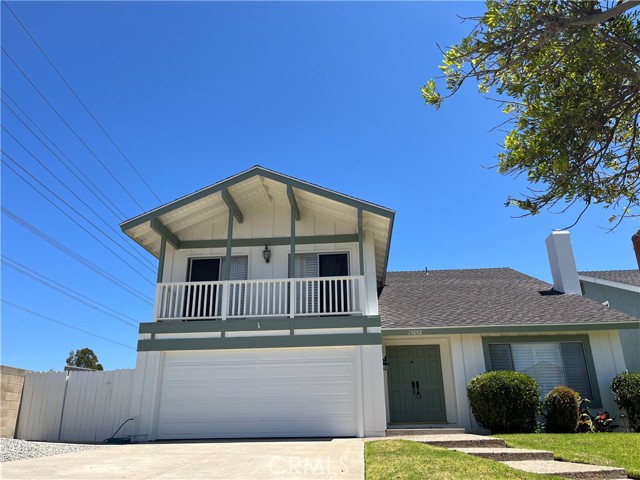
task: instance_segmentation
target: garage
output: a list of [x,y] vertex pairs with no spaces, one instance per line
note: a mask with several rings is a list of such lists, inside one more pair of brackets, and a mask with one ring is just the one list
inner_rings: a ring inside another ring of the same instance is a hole
[[250,350],[180,351],[163,353],[158,409],[155,426],[157,439],[215,438],[357,436],[356,389],[355,347],[318,347],[314,348],[289,348]]

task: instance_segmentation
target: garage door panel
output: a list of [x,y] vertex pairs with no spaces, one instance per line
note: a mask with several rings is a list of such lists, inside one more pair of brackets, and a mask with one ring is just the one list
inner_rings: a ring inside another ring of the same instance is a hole
[[352,436],[356,435],[355,378],[355,349],[351,347],[288,349],[194,352],[165,352],[163,373],[156,427],[157,438],[224,438],[296,436]]

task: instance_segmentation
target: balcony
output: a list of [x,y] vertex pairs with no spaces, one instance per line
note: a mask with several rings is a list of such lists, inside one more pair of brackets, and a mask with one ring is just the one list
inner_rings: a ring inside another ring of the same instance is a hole
[[367,315],[364,276],[331,277],[199,282],[159,283],[156,292],[154,321],[167,322],[178,321],[223,320],[239,318],[286,317],[290,318],[344,315]]

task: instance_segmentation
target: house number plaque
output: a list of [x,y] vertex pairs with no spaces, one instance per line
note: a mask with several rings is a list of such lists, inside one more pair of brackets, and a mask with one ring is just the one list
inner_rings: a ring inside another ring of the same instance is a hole
[[422,335],[423,331],[420,329],[416,330],[409,330],[408,333],[410,335]]

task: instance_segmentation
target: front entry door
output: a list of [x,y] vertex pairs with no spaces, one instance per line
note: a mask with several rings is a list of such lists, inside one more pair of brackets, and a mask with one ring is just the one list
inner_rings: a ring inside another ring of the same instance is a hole
[[392,346],[386,347],[386,354],[389,365],[387,373],[390,407],[390,417],[391,423],[437,423],[446,422],[446,413],[439,345],[417,345],[415,346]]

